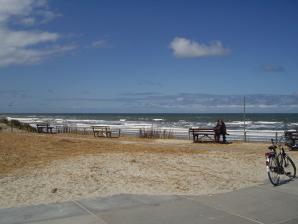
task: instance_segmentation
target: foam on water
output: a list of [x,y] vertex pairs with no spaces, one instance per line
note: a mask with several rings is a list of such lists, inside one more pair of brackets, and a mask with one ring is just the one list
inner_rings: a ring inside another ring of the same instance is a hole
[[[40,122],[45,122],[50,123],[53,127],[58,126],[60,127],[65,126],[89,129],[93,125],[108,125],[112,128],[120,128],[125,133],[138,133],[139,129],[144,128],[148,129],[153,127],[154,129],[171,131],[174,135],[187,137],[189,128],[194,127],[202,127],[213,128],[216,124],[216,119],[210,119],[198,116],[193,116],[187,115],[178,117],[178,120],[170,117],[174,115],[164,115],[159,118],[152,115],[144,116],[136,115],[138,116],[126,115],[127,116],[119,115],[108,115],[110,118],[90,115],[89,117],[86,115],[82,116],[74,115],[39,115],[11,116],[7,117],[8,121],[14,119],[27,124],[34,125]],[[247,134],[249,138],[267,139],[276,135],[276,134],[281,135],[285,129],[298,129],[298,120],[291,120],[292,122],[285,123],[284,121],[274,120],[258,120],[254,119],[245,122]],[[228,138],[235,139],[243,138],[244,122],[240,120],[240,115],[237,119],[225,121],[229,134]]]
[[256,124],[269,125],[273,125],[282,124],[282,122],[278,122],[268,121],[257,121],[253,122]]
[[[230,122],[225,122],[226,125],[237,126],[245,125],[244,124],[244,121],[232,121]],[[248,125],[252,124],[253,122],[249,120],[247,120],[246,122],[245,120],[245,124]]]

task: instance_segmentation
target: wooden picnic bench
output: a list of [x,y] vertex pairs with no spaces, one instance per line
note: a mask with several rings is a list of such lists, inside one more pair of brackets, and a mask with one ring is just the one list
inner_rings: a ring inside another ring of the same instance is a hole
[[46,123],[38,123],[40,124],[36,124],[37,132],[40,133],[50,133],[52,134],[53,132],[53,128],[55,128]]
[[190,128],[189,131],[189,136],[191,136],[192,134],[194,144],[196,142],[201,142],[205,141],[212,142],[218,142],[218,139],[216,138],[216,134],[214,129],[212,128]]
[[[99,125],[94,125],[96,126],[91,126],[94,136],[95,137],[99,137],[112,138],[112,132],[113,133],[117,132],[118,135],[116,137],[120,137],[120,129],[117,131],[118,130],[112,130],[110,127],[111,126]],[[115,135],[113,136],[114,138],[115,136]]]
[[297,140],[298,142],[298,130],[294,130],[292,131],[285,131],[285,133],[286,145],[290,147],[293,147],[297,145],[296,142]]

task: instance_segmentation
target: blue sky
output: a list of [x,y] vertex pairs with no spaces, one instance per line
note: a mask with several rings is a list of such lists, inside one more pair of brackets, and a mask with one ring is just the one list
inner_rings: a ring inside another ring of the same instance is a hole
[[267,1],[131,1],[64,0],[0,0],[0,112],[183,112],[240,112],[243,95],[247,96],[248,112],[298,112],[298,49],[298,2],[293,0]]

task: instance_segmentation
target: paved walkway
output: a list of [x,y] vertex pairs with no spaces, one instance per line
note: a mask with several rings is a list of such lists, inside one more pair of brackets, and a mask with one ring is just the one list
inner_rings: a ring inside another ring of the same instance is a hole
[[38,224],[145,224],[209,224],[213,223],[228,224],[270,224],[298,224],[298,179],[278,187],[273,187],[269,183],[261,186],[244,189],[238,191],[210,196],[157,196],[135,195],[117,195],[105,198],[87,199],[62,203],[5,209],[0,210],[0,224],[7,224],[31,223]]

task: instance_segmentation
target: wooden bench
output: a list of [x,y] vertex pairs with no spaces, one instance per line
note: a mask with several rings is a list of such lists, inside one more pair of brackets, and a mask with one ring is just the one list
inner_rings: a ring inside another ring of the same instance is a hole
[[[117,132],[117,133],[118,135],[116,137],[120,137],[120,129],[117,131],[118,130],[113,130],[109,127],[111,126],[97,125],[95,126],[91,126],[94,136],[95,137],[99,137],[112,138],[112,132],[113,133]],[[115,136],[115,135],[113,136],[114,138]]]
[[39,133],[51,133],[52,135],[53,131],[53,127],[46,123],[38,123],[40,124],[36,124],[38,134]]
[[216,139],[216,134],[213,128],[190,128],[189,131],[189,136],[191,136],[192,134],[194,144],[196,142],[210,141],[208,142],[218,142],[217,137]]

